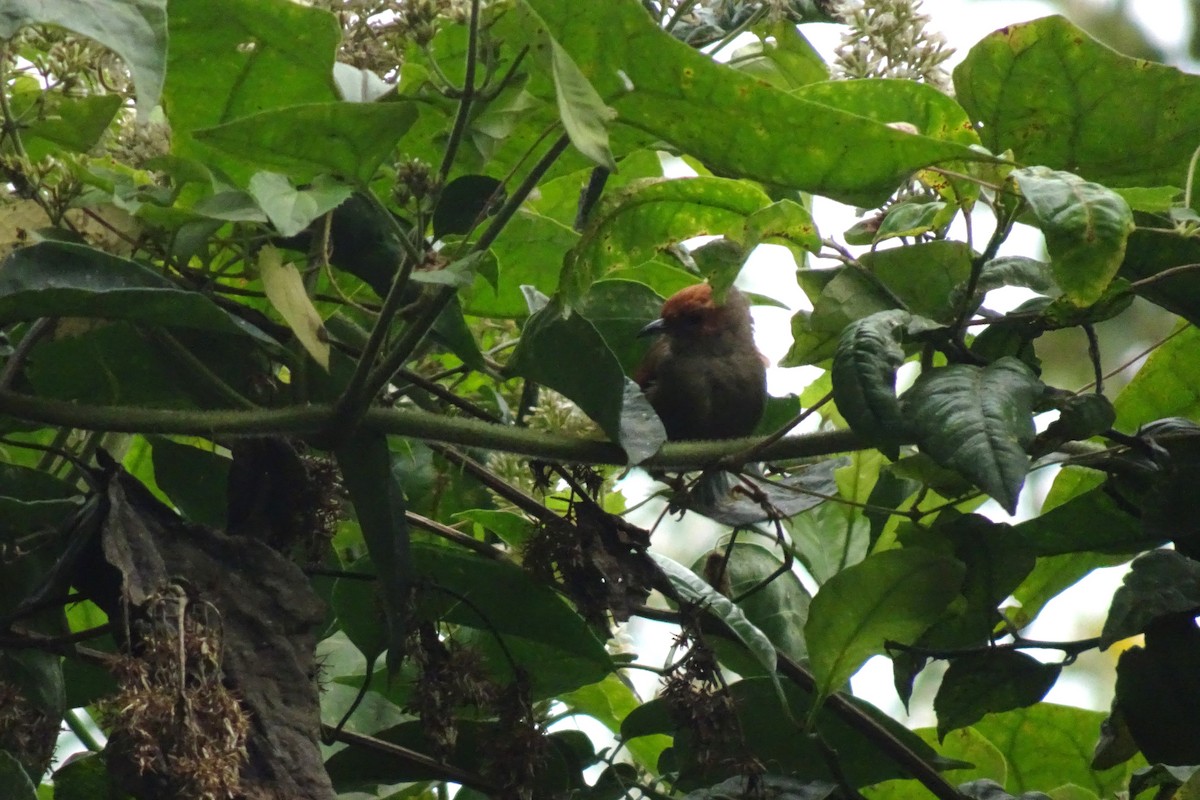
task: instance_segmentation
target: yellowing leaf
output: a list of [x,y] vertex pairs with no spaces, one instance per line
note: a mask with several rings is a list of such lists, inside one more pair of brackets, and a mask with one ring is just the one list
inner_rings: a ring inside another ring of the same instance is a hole
[[267,297],[296,335],[302,345],[318,364],[328,371],[330,350],[329,339],[320,316],[308,296],[298,271],[292,264],[284,264],[279,249],[268,246],[260,250],[258,266]]

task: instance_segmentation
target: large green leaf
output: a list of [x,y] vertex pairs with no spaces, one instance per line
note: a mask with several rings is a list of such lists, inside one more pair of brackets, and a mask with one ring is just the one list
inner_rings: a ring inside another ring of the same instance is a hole
[[93,39],[121,56],[130,71],[138,97],[139,112],[148,113],[158,104],[167,64],[167,0],[92,0],[84,5],[74,0],[7,0],[0,10],[0,39],[11,39],[22,26],[38,24],[48,24],[62,27]]
[[[329,12],[281,0],[171,0],[168,75],[164,91],[164,104],[174,137],[183,137],[191,131],[286,106],[337,100],[333,79],[334,55],[341,35],[335,17]],[[305,132],[297,128],[292,137],[304,138]]]
[[558,286],[570,303],[579,299],[592,284],[618,270],[629,268],[651,260],[661,251],[686,239],[703,235],[725,235],[740,241],[750,215],[771,205],[770,198],[760,189],[744,182],[720,178],[699,177],[679,180],[647,180],[636,183],[605,199],[593,213],[590,223],[578,245],[566,259]]
[[651,553],[651,557],[666,576],[681,602],[704,608],[724,623],[738,640],[745,646],[778,687],[778,678],[775,673],[777,662],[777,652],[770,639],[748,619],[740,608],[689,569],[662,555]]
[[793,346],[780,366],[796,366],[804,364],[815,364],[833,356],[848,325],[878,313],[897,309],[902,305],[898,298],[871,275],[861,270],[849,267],[828,269],[802,269],[797,271],[797,279],[813,306],[812,313],[798,312],[792,319]]
[[963,565],[951,557],[918,548],[907,548],[877,553],[837,574],[824,584],[813,600],[805,630],[811,665],[820,693],[827,696],[840,688],[870,656],[884,653],[886,640],[909,645],[941,616],[947,606],[958,594],[965,572]]
[[967,365],[953,365],[924,372],[904,396],[902,404],[906,420],[922,451],[944,466],[957,470],[999,502],[1012,514],[1030,462],[1024,448],[1033,440],[1032,407],[1042,394],[1043,386],[1025,364],[1007,357],[983,368]]
[[1144,647],[1133,646],[1121,653],[1117,666],[1116,692],[1113,705],[1114,713],[1119,715],[1137,747],[1149,762],[1175,765],[1191,765],[1200,763],[1200,739],[1194,735],[1196,720],[1200,714],[1200,635],[1192,616],[1159,619],[1146,630]]
[[1005,789],[1014,794],[1072,783],[1094,792],[1101,797],[1109,797],[1124,788],[1129,767],[1118,767],[1103,771],[1095,770],[1089,765],[1104,713],[1043,702],[1026,708],[988,716],[973,727],[988,740],[1006,757],[1009,767]]
[[[36,117],[32,121],[21,120],[21,138],[27,155],[33,163],[64,149],[85,154],[94,147],[113,119],[122,104],[120,95],[96,95],[84,97],[68,97],[58,93],[39,91],[33,101],[42,104]],[[20,112],[14,109],[14,116],[20,116]]]
[[215,445],[208,449],[179,443],[165,437],[147,438],[152,448],[155,482],[187,519],[213,527],[224,529],[227,519],[227,493],[232,460],[215,452]]
[[609,146],[607,126],[616,116],[614,111],[607,107],[568,54],[557,42],[551,41],[551,60],[560,117],[573,145],[591,160],[611,171],[616,171],[616,164]]
[[464,300],[464,312],[485,317],[520,318],[530,313],[520,287],[530,286],[547,295],[553,294],[558,285],[564,253],[571,249],[579,239],[579,235],[568,226],[545,216],[527,211],[520,211],[512,218],[491,249],[498,263],[499,277],[494,286],[480,275]]
[[[550,35],[567,51],[604,100],[618,112],[618,122],[662,138],[698,158],[715,171],[808,191],[863,205],[876,205],[918,169],[939,162],[980,159],[980,155],[963,145],[900,131],[883,123],[788,94],[711,60],[661,30],[636,0],[582,4],[568,0],[527,0]],[[739,120],[733,128],[716,128],[710,123],[713,118]],[[536,45],[537,25],[532,19],[523,24]]]
[[1200,330],[1190,325],[1179,331],[1169,340],[1157,348],[1117,396],[1114,402],[1117,418],[1115,425],[1120,430],[1133,431],[1146,421],[1176,416],[1195,418],[1200,417],[1200,359],[1196,358],[1200,342]]
[[1071,173],[1051,170],[1041,166],[1015,170],[1012,174],[1045,236],[1055,281],[1069,299],[1077,305],[1089,305],[1100,299],[1123,261],[1127,240],[1134,227],[1132,212],[1122,197],[1104,186],[1086,181]]
[[[494,642],[497,636],[503,637],[516,660],[536,672],[540,658],[547,674],[542,680],[555,678],[549,665],[561,658],[561,669],[570,668],[571,686],[558,686],[557,691],[568,691],[600,680],[611,670],[612,662],[603,644],[584,620],[552,589],[535,581],[527,572],[514,564],[490,560],[457,549],[413,542],[412,555],[415,573],[430,584],[424,594],[421,609],[442,619],[478,630],[479,634],[474,640],[476,646],[493,648],[489,653],[490,659],[505,660],[504,651]],[[526,645],[530,656],[523,660],[520,648]]]
[[1019,161],[1073,172],[1110,186],[1144,186],[1182,185],[1193,150],[1200,139],[1200,78],[1176,69],[1117,54],[1062,17],[1054,16],[1002,28],[977,44],[953,74],[958,99],[980,126],[983,143],[994,152],[1012,149]]
[[[767,635],[778,650],[796,661],[802,661],[807,655],[803,634],[811,597],[793,571],[781,571],[784,562],[769,550],[757,544],[736,543],[726,559],[725,548],[711,551],[693,564],[693,571],[704,573],[710,581],[716,577],[708,574],[718,563],[724,566],[724,580],[720,585],[728,587],[728,595],[736,599],[753,590],[752,594],[739,601],[738,605],[749,621]],[[738,668],[740,674],[749,674]]]
[[38,800],[36,791],[34,786],[25,770],[15,757],[7,751],[0,751],[0,792],[3,796],[12,800]]
[[[600,722],[614,734],[621,734],[621,723],[641,705],[641,701],[631,688],[616,674],[610,674],[597,683],[582,687],[557,698],[572,711],[585,714]],[[671,745],[670,737],[652,734],[626,741],[624,745],[643,768],[656,772],[659,758],[664,750]]]
[[1129,238],[1124,261],[1118,273],[1119,277],[1134,282],[1133,289],[1137,294],[1195,324],[1200,324],[1200,271],[1193,269],[1172,270],[1173,268],[1200,262],[1200,240],[1184,232],[1167,231],[1152,223],[1149,227],[1136,229]]
[[952,322],[960,311],[955,304],[956,290],[966,283],[971,271],[971,252],[965,243],[944,240],[920,243],[866,253],[860,257],[860,263],[883,283],[903,303],[909,312],[943,323]]
[[254,115],[241,117],[217,126],[198,129],[192,132],[198,141],[262,168],[281,170],[298,182],[310,181],[320,173],[327,172],[345,179],[366,184],[415,121],[418,113],[414,104],[405,102],[374,103],[370,104],[335,102],[306,104],[268,110]]

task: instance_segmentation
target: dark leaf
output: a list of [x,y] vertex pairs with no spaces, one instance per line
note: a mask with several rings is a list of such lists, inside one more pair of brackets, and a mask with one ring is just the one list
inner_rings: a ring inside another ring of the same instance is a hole
[[1193,733],[1196,719],[1200,718],[1200,633],[1190,615],[1183,619],[1158,620],[1146,633],[1145,647],[1134,647],[1122,652],[1117,665],[1116,698],[1113,707],[1119,710],[1135,742],[1148,761],[1180,766],[1200,764],[1200,740]]
[[1179,615],[1193,616],[1200,608],[1200,563],[1174,551],[1154,550],[1134,560],[1120,587],[1114,595],[1101,636],[1101,648],[1105,649],[1123,639],[1145,632],[1157,619]]
[[948,732],[974,724],[988,714],[1029,706],[1040,701],[1055,683],[1061,671],[1060,664],[1044,664],[1021,652],[1010,650],[994,650],[953,658],[943,678],[933,706],[937,714],[939,738],[944,738]]
[[186,518],[216,528],[225,528],[227,520],[227,496],[231,459],[217,454],[214,449],[203,449],[175,442],[165,437],[152,437],[148,439],[152,447],[155,481]]
[[29,320],[44,316],[119,319],[143,323],[248,335],[269,342],[274,342],[254,326],[228,314],[202,294],[181,289],[165,277],[139,264],[86,246],[57,242],[46,242],[17,250],[0,265],[0,319],[7,321]]
[[682,504],[687,508],[723,524],[735,527],[744,527],[775,519],[792,517],[815,507],[838,493],[833,471],[846,464],[844,458],[835,458],[793,470],[786,476],[768,479],[739,476],[724,471],[714,470],[705,472]]
[[337,460],[378,578],[387,630],[388,668],[394,672],[403,659],[411,592],[414,585],[414,570],[410,548],[410,533],[405,516],[406,502],[403,488],[385,437],[381,434],[363,432],[357,434],[337,451]]
[[487,175],[463,175],[452,180],[441,190],[432,218],[433,235],[436,240],[452,234],[467,235],[475,226],[493,212],[506,197],[503,191],[497,192],[502,186],[501,182]]
[[1024,364],[1012,358],[1004,358],[984,368],[967,365],[955,365],[924,371],[903,399],[903,412],[906,423],[922,450],[943,465],[957,470],[994,498],[1010,513],[1014,512],[1029,463],[1025,449],[1035,437],[1031,410],[1045,388]]

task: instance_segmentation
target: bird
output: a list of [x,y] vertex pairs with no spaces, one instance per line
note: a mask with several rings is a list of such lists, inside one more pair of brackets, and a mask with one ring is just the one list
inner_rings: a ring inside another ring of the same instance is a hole
[[632,376],[664,424],[668,440],[726,439],[747,436],[754,430],[762,416],[766,400],[766,360],[755,346],[748,300],[736,288],[727,290],[723,304],[716,301],[711,284],[701,283],[684,288],[667,299],[658,318],[641,329],[638,336],[657,336]]

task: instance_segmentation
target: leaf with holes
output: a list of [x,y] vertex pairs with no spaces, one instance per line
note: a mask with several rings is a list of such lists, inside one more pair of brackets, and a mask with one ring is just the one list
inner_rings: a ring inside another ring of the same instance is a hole
[[1073,174],[1040,167],[1016,169],[1012,175],[1029,205],[1045,237],[1055,281],[1069,300],[1081,307],[1098,301],[1122,264],[1128,238],[1134,227],[1133,215],[1128,203],[1114,191]]

